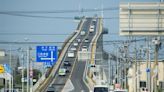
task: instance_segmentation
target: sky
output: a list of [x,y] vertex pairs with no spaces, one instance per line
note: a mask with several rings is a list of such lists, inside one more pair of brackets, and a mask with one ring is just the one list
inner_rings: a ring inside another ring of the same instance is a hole
[[[89,12],[63,13],[59,13],[31,14],[34,15],[39,16],[60,17],[68,17],[72,19],[64,19],[46,18],[26,17],[21,16],[17,16],[5,15],[0,13],[0,42],[8,41],[11,42],[21,42],[26,40],[27,38],[29,42],[37,41],[42,42],[50,41],[48,42],[63,42],[71,33],[75,31],[78,23],[73,20],[72,18],[76,16],[93,16],[96,14],[100,16],[101,16],[101,12],[97,12]],[[138,1],[147,2],[158,2],[161,0],[0,0],[0,12],[13,11],[46,11],[67,10],[72,10],[93,9],[98,9],[103,8],[101,7],[108,8],[119,7],[119,3],[122,2],[140,2]],[[104,19],[104,27],[108,28],[110,34],[104,35],[104,40],[106,41],[113,40],[126,39],[126,37],[120,37],[119,34],[119,19],[117,18],[113,18],[115,19]],[[104,11],[103,13],[103,17],[105,18],[119,17],[119,10],[110,10],[108,11]],[[0,48],[3,48],[7,46],[4,44],[0,44]],[[109,47],[105,45],[105,49],[107,49]],[[35,34],[33,35],[26,35],[24,34]],[[46,35],[41,35],[43,34],[48,34]],[[54,44],[57,45],[59,44]]]

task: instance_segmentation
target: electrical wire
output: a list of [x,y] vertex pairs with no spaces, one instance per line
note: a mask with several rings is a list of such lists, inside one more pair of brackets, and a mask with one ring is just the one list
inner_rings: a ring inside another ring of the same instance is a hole
[[[27,17],[37,18],[41,18],[54,19],[62,19],[73,20],[75,18],[73,17],[56,17],[48,16],[34,15],[25,14],[11,13],[0,13],[0,14],[14,16]],[[111,19],[119,19],[119,17],[108,17],[104,18],[101,19],[108,19],[110,20]]]
[[101,10],[105,11],[118,10],[119,10],[119,7],[108,7],[110,8],[105,8],[101,9],[103,8],[99,9],[85,9],[83,8],[79,10],[59,10],[45,11],[0,11],[0,14],[7,14],[11,13],[9,14],[14,13],[20,13],[18,14],[22,13],[26,14],[24,13],[29,14],[43,14],[56,13],[73,13],[86,12],[90,12],[103,11]]
[[[73,17],[55,17],[50,16],[36,15],[33,14],[52,14],[56,13],[54,14],[59,13],[71,13],[86,12],[92,12],[103,11],[101,10],[106,11],[113,10],[117,10],[120,8],[116,7],[112,7],[110,8],[96,9],[81,9],[80,11],[78,10],[61,10],[47,11],[0,11],[0,14],[3,15],[17,16],[26,17],[41,18],[56,19],[71,19],[71,20],[75,18]],[[110,17],[108,18],[101,18],[104,19],[119,19],[119,17]]]
[[53,36],[56,35],[72,35],[70,34],[56,34],[50,33],[52,34],[44,33],[0,33],[0,35],[49,35],[47,36],[51,35]]
[[[57,43],[58,44],[63,43],[67,43],[65,42],[60,41],[58,42],[55,41],[53,42],[54,41],[48,42],[49,41],[45,42],[10,42],[4,41],[0,41],[0,44],[47,44],[54,43],[52,44]],[[114,40],[110,41],[99,41],[95,43],[100,43],[101,42],[106,43],[107,46],[107,44],[116,43],[123,43],[127,41],[125,40]],[[143,41],[146,39],[139,39],[137,40],[131,40],[131,42]],[[72,42],[66,42],[69,43],[74,43]],[[93,43],[90,42],[88,43],[95,44],[92,42]]]

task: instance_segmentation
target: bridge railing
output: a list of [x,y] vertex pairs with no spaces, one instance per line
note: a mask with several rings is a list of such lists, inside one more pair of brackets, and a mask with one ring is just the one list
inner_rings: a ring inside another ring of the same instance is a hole
[[90,44],[89,48],[90,46],[89,51],[91,51],[91,57],[90,61],[91,62],[87,61],[83,76],[83,80],[86,85],[87,85],[90,90],[92,90],[96,82],[96,80],[94,80],[93,75],[94,77],[93,73],[94,72],[90,70],[92,69],[87,66],[94,65],[95,63],[95,58],[96,50],[97,42],[102,32],[102,24],[101,20],[100,20],[97,26],[98,27],[97,31],[98,30],[96,33],[96,34],[92,40],[91,43],[93,44]]

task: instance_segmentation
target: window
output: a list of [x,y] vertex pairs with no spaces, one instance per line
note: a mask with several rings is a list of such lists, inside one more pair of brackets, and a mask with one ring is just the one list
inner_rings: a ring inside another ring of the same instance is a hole
[[164,81],[159,81],[159,87],[160,89],[164,89]]
[[95,87],[94,90],[94,92],[108,92],[108,88],[106,87]]
[[140,88],[145,87],[146,87],[146,82],[144,81],[140,81]]

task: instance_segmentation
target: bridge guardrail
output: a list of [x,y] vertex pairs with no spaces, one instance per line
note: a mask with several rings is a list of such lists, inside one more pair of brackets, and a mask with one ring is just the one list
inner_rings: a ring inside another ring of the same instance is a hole
[[[90,54],[92,54],[91,57],[90,63],[88,62],[87,64],[96,64],[94,63],[95,61],[95,54],[97,41],[101,34],[102,30],[102,29],[101,20],[99,24],[100,26],[98,30],[101,32],[97,32],[95,37],[93,37],[95,38],[91,40],[93,40],[92,43],[94,43],[90,45],[92,45],[92,49],[91,47],[90,49],[92,53]],[[84,76],[82,76],[86,78],[83,78],[83,81],[86,81],[83,83],[87,83],[86,82],[90,85],[88,85],[91,91],[93,89],[95,82],[96,81],[92,79],[91,75],[92,75],[89,69],[88,70],[88,65],[86,65],[85,70]],[[93,56],[93,54],[94,54],[94,55]]]

